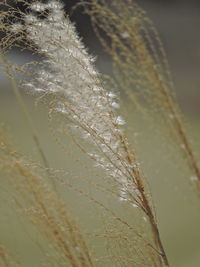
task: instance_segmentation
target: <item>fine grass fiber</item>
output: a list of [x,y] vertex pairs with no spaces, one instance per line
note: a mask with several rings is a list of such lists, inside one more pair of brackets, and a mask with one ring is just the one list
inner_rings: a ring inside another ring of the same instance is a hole
[[[108,77],[100,74],[95,67],[95,60],[88,52],[77,33],[76,28],[64,10],[63,3],[55,0],[30,2],[25,0],[19,0],[14,3],[7,1],[0,4],[1,53],[0,57],[2,68],[9,82],[9,94],[2,91],[0,102],[0,117],[4,122],[0,129],[1,211],[0,265],[5,266],[68,266],[187,266],[187,261],[184,257],[186,250],[195,264],[198,260],[199,237],[196,232],[200,219],[196,210],[200,202],[184,177],[194,177],[190,180],[198,193],[199,178],[198,160],[187,136],[184,124],[174,97],[172,81],[165,53],[157,32],[143,10],[133,1],[113,1],[109,2],[101,0],[83,1],[74,7],[84,6],[83,11],[89,15],[96,33],[113,63],[113,77]],[[177,145],[168,136],[148,135],[150,129],[159,123],[161,117],[166,119],[167,125],[160,131],[172,131]],[[14,64],[8,55],[16,51],[23,56],[27,54],[30,58],[27,63]],[[118,89],[125,91],[129,105],[125,105],[118,97]],[[163,143],[172,144],[164,156],[159,148]],[[137,139],[134,125],[140,125],[141,139]],[[183,155],[174,165],[181,144]],[[144,119],[147,109],[154,119]],[[152,31],[156,45],[152,42],[148,26]],[[132,87],[137,87],[142,95],[133,92]],[[154,117],[154,110],[160,110],[160,116]],[[134,107],[135,113],[130,116],[130,112]],[[174,240],[175,233],[178,241]],[[5,113],[7,122],[5,127]],[[190,221],[190,227],[186,226]]]

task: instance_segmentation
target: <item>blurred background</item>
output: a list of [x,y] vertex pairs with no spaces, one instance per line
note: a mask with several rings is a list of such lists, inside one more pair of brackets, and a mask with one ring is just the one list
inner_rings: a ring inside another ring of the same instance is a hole
[[[136,143],[139,157],[142,161],[143,167],[149,180],[157,210],[159,224],[166,249],[173,267],[200,267],[200,233],[199,229],[200,223],[199,202],[194,195],[191,186],[188,190],[187,176],[191,175],[186,168],[185,176],[182,180],[182,170],[183,163],[179,157],[176,149],[169,148],[167,143],[163,145],[162,132],[159,137],[155,134],[156,125],[149,122],[142,122],[138,116],[126,111],[122,106],[122,112],[128,122],[127,131],[132,128],[140,134]],[[176,96],[188,123],[188,130],[198,157],[200,156],[200,144],[199,140],[200,132],[200,38],[199,30],[200,26],[200,0],[138,0],[137,3],[144,8],[149,16],[153,21],[159,33],[167,54],[175,84]],[[9,126],[14,141],[17,145],[26,155],[37,158],[37,153],[25,123],[20,109],[13,95],[8,81],[0,67],[0,122]],[[55,158],[55,152],[59,155],[60,151],[55,145],[48,128],[46,109],[40,105],[35,107],[33,97],[23,94],[25,100],[41,139],[44,149],[48,155],[51,165],[56,168],[65,168],[76,165],[62,155]],[[71,14],[71,7],[79,1],[72,0],[64,1],[66,10],[77,26],[78,31],[90,53],[97,57],[97,68],[104,73],[111,73],[111,61],[103,51],[91,27],[89,18],[79,9]],[[19,65],[29,61],[34,56],[27,52],[19,53],[16,49],[8,53],[8,58]],[[6,232],[3,238],[9,242],[15,242]],[[72,158],[76,159],[78,151],[74,152]],[[68,146],[73,150],[69,140]],[[23,10],[22,4],[18,6]],[[77,174],[82,170],[77,170]]]

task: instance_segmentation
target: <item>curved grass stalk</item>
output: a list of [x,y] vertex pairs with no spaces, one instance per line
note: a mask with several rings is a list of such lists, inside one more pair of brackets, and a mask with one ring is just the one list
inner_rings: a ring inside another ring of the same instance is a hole
[[144,97],[146,103],[153,103],[153,107],[160,111],[165,121],[169,126],[169,128],[175,137],[179,148],[193,174],[192,180],[196,188],[197,194],[200,195],[200,168],[184,125],[183,116],[180,111],[177,103],[173,94],[174,88],[169,66],[163,46],[158,34],[153,24],[146,14],[134,1],[128,0],[111,1],[99,0],[93,0],[89,2],[83,0],[81,4],[85,7],[85,11],[90,17],[95,31],[106,52],[111,56],[113,63],[113,71],[115,79],[121,88],[125,90],[130,100],[138,104],[140,100],[136,93],[133,93],[133,88]]
[[[9,180],[9,185],[14,193],[14,194],[10,196],[12,202],[20,211],[22,215],[27,216],[28,220],[33,224],[41,235],[50,243],[54,253],[53,255],[49,254],[48,257],[51,266],[94,267],[93,261],[91,257],[89,248],[85,239],[79,228],[78,224],[69,210],[69,208],[52,188],[49,184],[46,184],[42,176],[36,172],[35,167],[32,163],[25,161],[12,147],[2,135],[0,135],[0,153],[2,153],[0,159],[0,168],[2,172],[7,174],[8,176],[6,180]],[[6,267],[14,266],[14,264],[9,264],[4,249],[0,245],[0,257]],[[55,262],[55,255],[61,263],[60,264]],[[3,184],[4,180],[0,182]]]
[[[46,58],[43,62],[44,66],[40,71],[36,73],[34,78],[24,85],[41,98],[46,101],[50,113],[58,114],[63,116],[63,121],[67,121],[69,127],[83,139],[84,139],[95,149],[91,152],[86,149],[86,154],[103,170],[108,178],[114,179],[119,185],[119,190],[123,199],[130,203],[134,202],[147,217],[155,246],[155,253],[154,258],[157,266],[170,266],[164,248],[162,244],[154,211],[147,189],[144,184],[145,180],[134,153],[130,148],[127,140],[123,132],[122,126],[125,123],[122,117],[117,115],[115,110],[118,106],[116,102],[116,96],[111,92],[107,92],[103,86],[98,73],[93,66],[93,58],[89,56],[83,45],[78,37],[74,26],[64,14],[62,5],[59,1],[51,0],[46,3],[36,2],[28,6],[32,12],[25,14],[22,19],[23,23],[15,23],[8,26],[11,36],[17,32],[26,47]],[[42,19],[37,16],[38,12],[44,17]],[[7,36],[8,40],[14,37]]]

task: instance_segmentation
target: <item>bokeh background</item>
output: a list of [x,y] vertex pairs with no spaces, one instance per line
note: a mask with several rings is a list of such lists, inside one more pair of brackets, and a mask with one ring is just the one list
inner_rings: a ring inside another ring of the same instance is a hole
[[[136,146],[138,154],[151,187],[154,198],[162,238],[173,267],[200,267],[200,224],[199,203],[187,181],[190,174],[187,168],[183,169],[184,163],[176,149],[169,146],[170,139],[163,144],[163,129],[157,134],[157,125],[162,124],[158,121],[154,122],[141,120],[140,116],[131,109],[127,111],[122,105],[121,111],[127,121],[127,131],[132,143]],[[200,1],[196,0],[138,0],[139,4],[146,9],[148,15],[153,20],[162,40],[167,53],[175,83],[177,99],[187,121],[188,132],[192,140],[197,155],[200,159],[200,144],[199,140],[200,132],[200,38],[199,30],[200,26]],[[14,142],[19,149],[28,156],[38,159],[37,153],[31,138],[31,134],[24,121],[22,113],[13,95],[8,81],[0,68],[0,122],[8,125]],[[76,169],[77,174],[83,170],[77,170],[75,162],[78,151],[67,141],[72,155],[72,159],[61,154],[49,132],[46,109],[40,105],[36,108],[33,98],[22,92],[28,108],[34,121],[35,126],[41,138],[42,144],[52,167],[59,168],[72,168]],[[104,53],[91,27],[89,19],[80,9],[71,14],[71,19],[76,23],[78,31],[90,53],[97,56],[97,68],[103,73],[111,73],[111,61]],[[16,226],[12,222],[2,236],[3,240],[16,250],[20,236],[15,236]],[[27,52],[21,53],[13,49],[8,55],[9,59],[18,64],[28,63],[33,56]],[[70,12],[72,5],[79,1],[66,1],[65,2],[66,12]],[[34,252],[27,247],[26,254],[28,263]],[[138,137],[134,140],[131,130],[133,128]],[[2,230],[5,223],[2,219]],[[25,242],[22,237],[21,242]],[[12,232],[12,236],[8,234]]]

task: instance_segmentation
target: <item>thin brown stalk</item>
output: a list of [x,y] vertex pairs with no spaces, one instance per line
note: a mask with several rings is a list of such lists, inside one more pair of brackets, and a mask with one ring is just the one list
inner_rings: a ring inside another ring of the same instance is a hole
[[[149,201],[148,197],[147,197],[145,188],[143,184],[144,177],[143,179],[142,174],[139,168],[138,167],[133,169],[133,176],[135,179],[138,187],[136,188],[139,190],[140,194],[140,206],[146,215],[150,223],[154,241],[156,245],[158,254],[159,254],[159,260],[161,267],[164,263],[164,266],[170,266],[161,240],[160,235],[158,228],[158,227],[154,213]],[[129,152],[127,145],[122,136],[122,141],[124,145],[125,151],[126,149],[128,157],[127,159],[129,163],[135,162],[137,161],[133,158],[134,154]]]
[[[179,148],[194,176],[193,180],[196,187],[196,191],[200,196],[200,167],[187,133],[183,117],[173,94],[174,86],[171,76],[170,70],[165,51],[163,45],[155,28],[152,22],[148,17],[145,11],[136,4],[135,1],[128,0],[122,1],[112,1],[108,2],[103,0],[93,0],[89,2],[83,0],[81,4],[85,6],[85,11],[91,18],[94,30],[105,50],[112,57],[113,67],[113,71],[115,80],[119,85],[127,94],[129,99],[137,106],[141,106],[139,96],[141,93],[147,104],[153,104],[153,108],[158,109],[175,137]],[[133,94],[133,88],[137,90]]]
[[[78,226],[76,221],[69,210],[69,208],[56,192],[47,184],[44,181],[40,175],[38,175],[31,163],[24,161],[12,148],[2,136],[0,138],[1,141],[0,152],[3,152],[3,156],[0,159],[0,167],[3,172],[9,175],[9,184],[14,192],[12,201],[16,206],[29,220],[36,228],[51,244],[59,258],[63,260],[68,265],[74,267],[80,266],[85,267],[93,267],[94,265],[88,246]],[[52,256],[52,262],[54,260]]]
[[[29,85],[35,93],[40,92],[39,96],[46,100],[50,113],[58,114],[63,117],[63,121],[66,127],[70,123],[70,127],[78,132],[82,138],[85,137],[94,149],[94,153],[90,153],[89,149],[80,149],[94,160],[97,166],[103,168],[107,177],[114,179],[118,185],[120,193],[130,205],[133,201],[148,218],[149,226],[152,231],[152,238],[154,242],[154,258],[157,266],[169,266],[169,264],[161,241],[153,208],[144,183],[144,177],[139,167],[134,153],[129,148],[128,142],[125,137],[121,128],[124,123],[124,119],[117,115],[114,109],[117,103],[112,100],[113,96],[112,92],[107,92],[102,84],[99,76],[92,64],[92,60],[86,52],[75,31],[72,24],[65,16],[59,2],[51,2],[57,5],[57,10],[51,7],[49,1],[49,7],[51,11],[49,14],[43,14],[46,19],[41,20],[35,15],[32,17],[28,15],[24,15],[24,24],[14,24],[11,26],[20,28],[19,35],[23,36],[27,31],[27,38],[33,45],[28,45],[26,40],[23,44],[35,52],[45,57],[44,50],[48,61],[48,68],[44,67],[38,75],[32,79]],[[49,215],[47,207],[44,207],[40,200],[44,198],[38,187],[31,185],[32,178],[36,186],[35,176],[20,163],[15,161],[16,173],[24,178],[29,177],[30,187],[34,189],[33,195],[38,205],[45,217],[47,229],[53,228],[55,231],[49,231],[48,234],[53,237],[58,247],[62,247],[64,254],[74,267],[76,266],[76,260],[72,256],[69,248],[62,238],[62,232],[58,227],[55,220]],[[36,6],[32,5],[31,8],[36,11],[42,9],[42,13],[47,8],[47,4],[41,3]],[[52,23],[49,29],[49,20]],[[62,29],[58,31],[58,25]],[[125,219],[125,225],[129,225]],[[152,253],[146,257],[152,257]],[[118,217],[117,221],[122,221]],[[70,227],[70,223],[66,226]],[[109,23],[106,29],[109,28]],[[68,123],[66,126],[66,119]],[[104,18],[105,14],[101,17]]]

